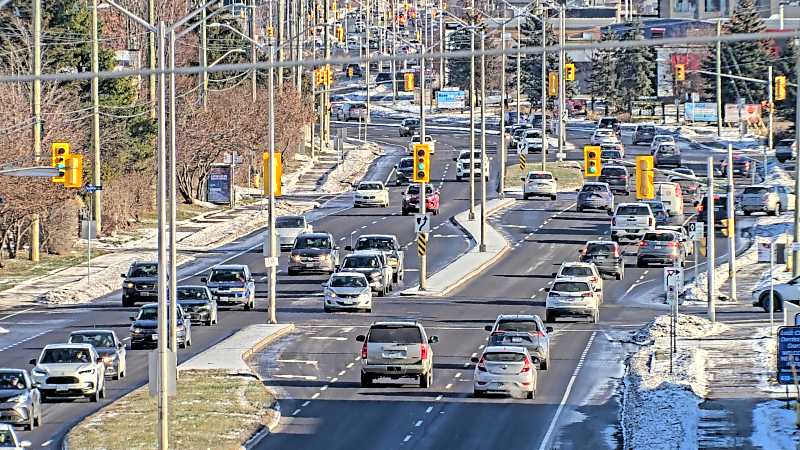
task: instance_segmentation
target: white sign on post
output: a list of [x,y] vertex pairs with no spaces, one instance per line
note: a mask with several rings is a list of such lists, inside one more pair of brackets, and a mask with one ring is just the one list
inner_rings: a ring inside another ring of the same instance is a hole
[[666,294],[667,303],[672,304],[678,301],[680,291],[683,286],[683,268],[677,267],[668,267],[664,269],[664,287]]
[[429,233],[431,228],[430,225],[431,219],[429,213],[424,214],[415,214],[415,233]]
[[687,224],[688,235],[690,240],[697,241],[701,240],[704,236],[704,227],[702,223],[692,222]]
[[772,245],[771,240],[765,237],[757,237],[757,247],[758,263],[771,263],[771,257],[770,253],[772,250]]

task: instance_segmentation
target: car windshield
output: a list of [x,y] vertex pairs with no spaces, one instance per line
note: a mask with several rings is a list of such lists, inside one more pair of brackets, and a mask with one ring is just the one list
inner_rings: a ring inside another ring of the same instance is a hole
[[358,185],[358,190],[382,190],[383,188],[382,184],[376,183],[362,183]]
[[11,431],[9,430],[0,430],[0,448],[16,448],[17,443],[16,443]]
[[87,363],[91,362],[91,356],[89,351],[84,348],[58,348],[56,349],[49,349],[45,350],[39,362],[42,364],[66,364]]
[[605,186],[599,185],[584,185],[581,190],[583,192],[607,192],[608,190]]
[[178,300],[204,300],[208,299],[208,294],[206,289],[202,287],[182,287],[178,286],[176,293]]
[[561,271],[561,275],[564,276],[587,277],[593,275],[592,271],[590,267],[578,266],[565,266]]
[[677,239],[676,235],[672,233],[646,233],[643,238],[643,241],[666,242],[673,241]]
[[655,131],[655,127],[651,125],[642,125],[637,127],[637,131],[640,132],[653,132]]
[[362,256],[352,255],[345,258],[344,262],[342,264],[342,268],[376,268],[380,267],[380,263],[377,257],[373,256]]
[[421,331],[417,326],[391,325],[375,325],[370,330],[367,342],[378,343],[416,344],[422,343],[422,338]]
[[620,152],[617,150],[602,150],[601,153],[601,159],[620,159],[622,158]]
[[663,203],[659,202],[650,202],[646,203],[650,206],[652,212],[656,213],[657,212],[666,211],[665,207],[664,207]]
[[300,217],[277,217],[276,220],[276,228],[304,228],[305,224],[304,218]]
[[[409,187],[407,193],[410,195],[418,195],[420,191],[419,190],[419,185],[415,184],[410,186]],[[433,189],[430,185],[426,185],[426,195],[434,194],[433,193]]]
[[158,316],[158,311],[157,307],[144,307],[140,309],[140,310],[135,320],[157,320]]
[[394,250],[394,246],[393,239],[389,238],[359,238],[356,244],[356,250],[377,249],[390,251]]
[[765,187],[758,187],[752,186],[754,187],[747,187],[745,188],[743,193],[746,194],[757,194],[761,195],[765,194],[769,192],[769,188]]
[[522,353],[500,352],[488,352],[483,355],[484,360],[491,362],[522,362],[526,356]]
[[593,243],[587,245],[586,254],[593,255],[611,255],[614,251],[614,244],[609,244]]
[[403,168],[408,168],[413,167],[413,158],[404,158],[400,160],[398,167]]
[[493,334],[490,338],[488,346],[528,346],[533,344],[533,339],[530,335],[520,334],[512,334],[503,333],[499,334]]
[[72,334],[69,339],[69,343],[83,344],[84,343],[90,344],[97,348],[109,348],[114,347],[114,339],[111,333],[101,332],[103,333],[80,333]]
[[616,210],[616,215],[649,215],[650,213],[647,206],[641,205],[622,205]]
[[15,372],[0,372],[0,390],[20,390],[25,389],[26,385],[24,375],[20,372]]
[[500,320],[497,325],[496,329],[497,331],[518,332],[528,332],[528,333],[541,331],[536,320],[526,319],[528,320]]
[[612,167],[607,167],[602,169],[601,174],[603,176],[609,176],[616,177],[625,176],[626,172],[624,168]]
[[[467,153],[462,153],[459,157],[459,159],[464,160],[469,160],[470,156],[469,152],[465,152]],[[481,157],[481,153],[479,152],[474,152],[474,159],[480,161]]]
[[654,139],[654,143],[668,142],[672,142],[675,140],[670,136],[656,136]]
[[346,276],[337,276],[332,278],[329,284],[332,287],[362,288],[367,287],[367,282],[364,277]]
[[538,130],[527,130],[525,136],[527,138],[541,138],[541,132]]
[[549,173],[529,173],[528,175],[528,179],[531,180],[549,180],[553,179],[552,175]]
[[591,290],[586,282],[555,282],[551,290],[558,292],[568,292],[572,293],[577,292],[583,292]]
[[157,264],[144,264],[140,265],[136,265],[132,267],[129,276],[131,278],[152,278],[157,277],[158,272],[158,268]]
[[245,275],[243,271],[239,269],[214,269],[211,274],[209,281],[214,282],[245,282]]
[[330,241],[328,237],[316,237],[307,236],[296,239],[295,246],[296,249],[327,249],[331,248]]

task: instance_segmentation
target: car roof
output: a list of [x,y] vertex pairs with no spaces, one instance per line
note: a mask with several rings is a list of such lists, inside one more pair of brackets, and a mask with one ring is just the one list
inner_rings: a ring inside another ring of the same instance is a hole
[[373,322],[369,327],[376,326],[422,326],[417,320],[413,320],[399,320],[379,321]]
[[529,170],[528,175],[535,174],[545,174],[552,175],[552,172],[548,171],[530,171]]
[[26,373],[28,372],[24,369],[14,368],[6,368],[0,367],[0,373],[11,373],[9,372],[18,373]]
[[520,314],[501,314],[497,316],[496,321],[504,320],[507,321],[523,321],[539,319],[538,315]]
[[207,286],[203,285],[178,285],[177,284],[176,289],[183,288],[197,288],[208,289]]
[[619,245],[618,243],[610,240],[591,240],[586,242],[586,245],[593,244],[598,244],[605,245],[610,244],[615,245]]
[[221,269],[225,270],[240,269],[244,269],[248,266],[240,264],[228,264],[226,265],[218,265],[212,268],[213,269]]
[[5,423],[0,423],[0,430],[11,430],[13,433],[14,429],[13,426],[9,424]]
[[136,261],[131,264],[132,266],[145,265],[156,265],[158,264],[157,261]]
[[358,185],[367,184],[379,184],[383,185],[383,182],[378,180],[372,180],[368,181],[360,181]]
[[621,169],[625,169],[627,172],[627,168],[625,166],[617,165],[606,165],[601,168],[605,169],[608,168]]
[[84,343],[60,343],[56,344],[49,344],[45,346],[43,350],[54,349],[65,349],[74,348],[78,347],[88,349],[94,349],[93,345]]
[[745,186],[745,188],[753,187],[762,188],[766,188],[775,187],[775,185],[763,184],[756,184]]
[[343,271],[341,272],[336,272],[332,274],[331,275],[332,279],[334,277],[343,277],[347,276],[354,277],[366,278],[364,274],[357,272],[351,272]]
[[114,333],[114,331],[109,329],[79,329],[81,330],[76,330],[71,332],[70,335],[79,334],[100,333]]
[[345,258],[352,256],[382,256],[383,252],[379,250],[373,249],[365,249],[363,250],[358,250],[345,256]]
[[393,239],[396,238],[396,235],[390,234],[363,234],[358,237],[359,240],[363,238],[384,238],[389,239],[389,238]]
[[566,262],[562,262],[561,267],[595,267],[594,263],[585,262],[571,261],[564,261]]
[[296,219],[305,218],[305,216],[301,215],[279,215],[281,216],[277,216],[277,218],[289,218]]
[[618,207],[627,206],[649,206],[643,201],[639,201],[635,202],[632,202],[620,203],[617,205]]
[[329,237],[333,236],[329,233],[325,232],[304,232],[299,235],[298,238],[303,237]]
[[606,182],[584,182],[583,186],[592,185],[596,185],[605,187],[609,187],[609,184]]
[[523,347],[519,346],[490,346],[486,347],[483,353],[511,353],[528,354],[527,350]]

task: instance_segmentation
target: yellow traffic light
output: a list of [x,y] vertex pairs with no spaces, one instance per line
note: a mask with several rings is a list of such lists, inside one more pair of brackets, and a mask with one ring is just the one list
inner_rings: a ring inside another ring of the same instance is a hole
[[598,146],[584,146],[584,176],[599,176],[601,169],[601,158],[600,160],[601,148]]
[[59,174],[50,180],[54,183],[64,183],[65,181],[66,163],[67,159],[70,155],[70,144],[63,142],[56,142],[51,144],[51,167],[57,168],[59,170]]
[[338,38],[339,42],[344,42],[345,40],[344,26],[338,26],[337,29],[337,40]]
[[651,199],[655,198],[654,179],[654,163],[653,156],[647,155],[636,156],[636,170],[635,174],[636,180],[636,195],[637,199]]
[[274,36],[274,27],[271,25],[267,27],[267,35],[269,38],[273,38]]
[[735,222],[726,218],[721,220],[721,234],[725,237],[733,236],[735,232],[734,227]]
[[282,152],[275,152],[275,163],[274,170],[275,176],[272,177],[269,170],[269,152],[265,150],[262,154],[262,173],[265,181],[263,191],[265,196],[269,195],[269,182],[273,183],[274,194],[277,198],[282,195],[282,171],[283,169]]
[[575,79],[575,64],[571,63],[568,63],[564,65],[565,75],[565,80],[568,81],[574,81]]
[[426,183],[430,181],[430,163],[429,144],[425,143],[426,144],[413,144],[413,151],[414,165],[412,175],[412,181],[419,183]]
[[559,88],[558,85],[558,72],[550,72],[548,79],[548,95],[551,97],[557,97]]
[[348,78],[352,78],[354,75],[354,71],[353,67],[349,67],[348,66],[347,71]]
[[70,155],[66,158],[65,167],[64,179],[63,183],[65,188],[81,188],[83,183],[83,170],[82,155]]
[[786,100],[786,89],[787,81],[786,76],[776,76],[774,81],[775,87],[774,85],[775,90],[774,97],[775,100]]
[[684,81],[685,79],[685,64],[681,63],[677,63],[679,64],[675,64],[675,80],[680,81]]
[[404,91],[409,92],[415,91],[414,90],[414,73],[410,72],[404,74]]

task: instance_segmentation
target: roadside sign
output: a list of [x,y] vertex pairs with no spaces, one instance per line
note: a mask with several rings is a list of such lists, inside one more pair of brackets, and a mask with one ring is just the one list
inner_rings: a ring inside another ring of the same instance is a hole
[[265,257],[265,267],[269,268],[270,267],[274,267],[278,266],[278,257]]
[[88,193],[92,193],[100,191],[102,191],[102,185],[97,185],[87,184],[84,189]]
[[763,237],[757,237],[757,263],[769,263],[772,261],[771,256],[771,251],[773,251],[772,241],[770,239]]
[[800,242],[792,242],[791,245],[791,250],[794,252],[800,251]]
[[667,303],[672,304],[678,301],[680,290],[683,286],[683,268],[677,267],[666,267],[664,270],[664,287],[666,295]]
[[690,240],[701,240],[704,236],[704,232],[705,230],[703,225],[696,222],[691,222],[687,224],[688,235]]
[[800,326],[785,326],[778,329],[777,340],[777,377],[780,384],[794,384],[794,378],[792,372],[793,365],[800,372]]
[[415,214],[415,233],[430,233],[430,225],[431,219],[429,213],[424,214]]

